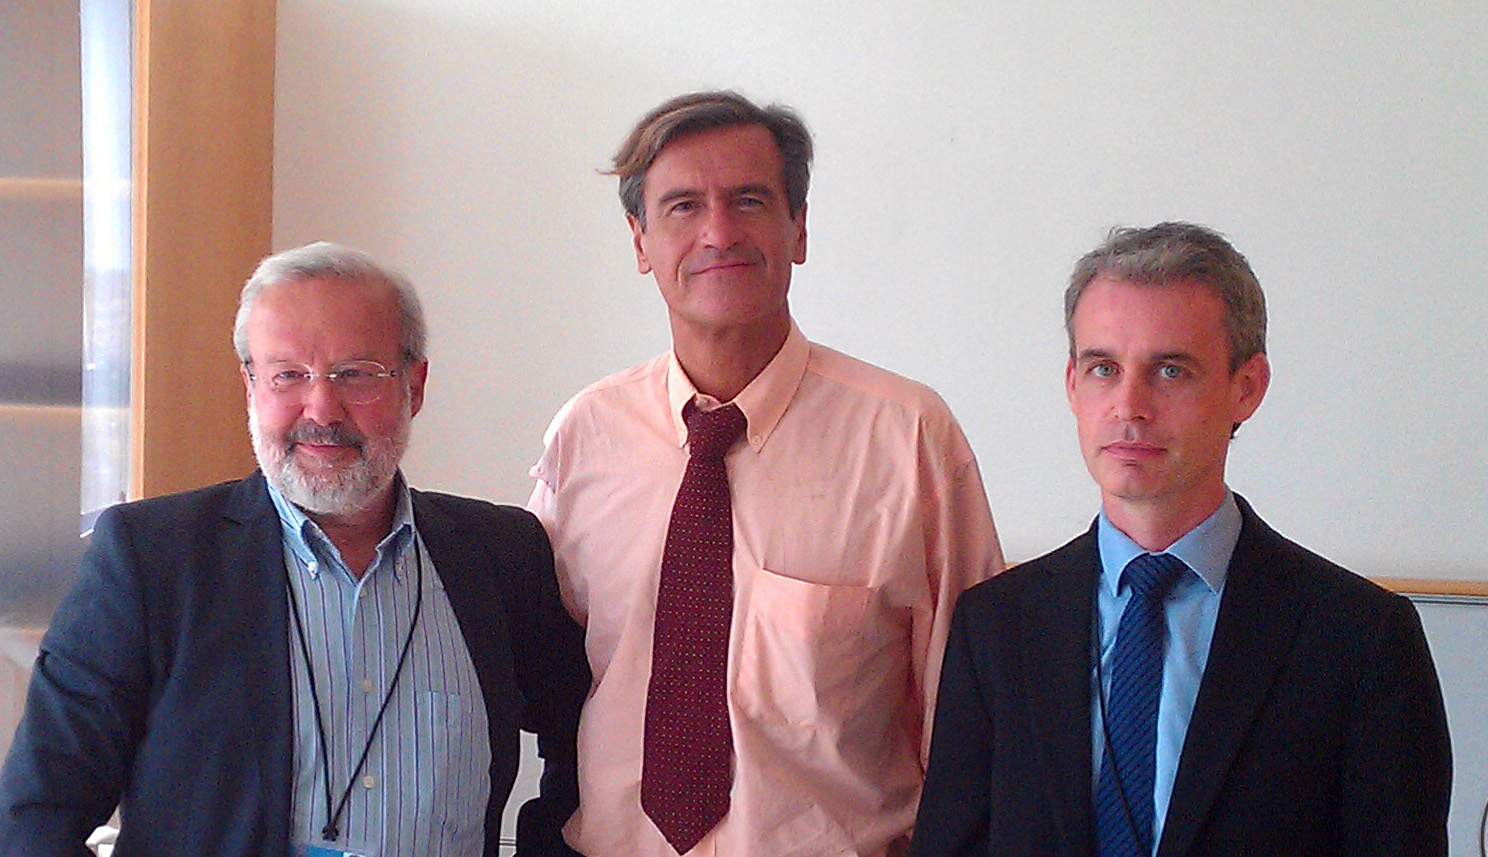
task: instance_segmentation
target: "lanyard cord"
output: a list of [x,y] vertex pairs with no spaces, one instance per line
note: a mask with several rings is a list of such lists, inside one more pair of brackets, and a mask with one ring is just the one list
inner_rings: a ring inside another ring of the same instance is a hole
[[332,793],[327,744],[314,672],[292,580],[286,564],[286,574],[294,628],[301,651],[305,661],[319,745],[327,810],[327,821],[321,836],[327,841],[336,841],[339,837],[338,824],[358,776],[364,766],[378,730],[395,692],[408,654],[421,611],[423,578],[421,552],[415,534],[412,547],[416,562],[416,597],[413,616],[396,665],[391,684],[370,730],[366,744],[333,813],[331,807]]

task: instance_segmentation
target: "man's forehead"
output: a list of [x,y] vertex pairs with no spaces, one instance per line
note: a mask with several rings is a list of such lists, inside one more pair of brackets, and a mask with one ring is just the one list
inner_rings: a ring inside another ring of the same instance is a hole
[[1099,314],[1108,318],[1122,318],[1132,320],[1173,320],[1175,316],[1191,319],[1217,316],[1222,322],[1226,308],[1224,298],[1218,287],[1205,281],[1192,278],[1180,278],[1156,281],[1131,279],[1117,275],[1101,274],[1092,279],[1081,293],[1075,307],[1072,321]]
[[375,280],[343,280],[330,277],[306,277],[285,281],[265,288],[254,303],[247,322],[250,333],[250,348],[263,337],[294,340],[311,338],[319,340],[328,337],[341,340],[359,339],[369,341],[398,338],[401,328],[401,316],[395,290],[388,284]]
[[766,171],[774,184],[782,182],[783,157],[774,136],[765,125],[753,123],[741,123],[687,131],[672,138],[658,152],[647,171],[648,180],[657,171],[666,172],[676,166],[679,159],[688,157],[690,167],[699,167],[714,171]]
[[331,275],[309,275],[290,279],[265,287],[254,305],[253,314],[258,315],[261,308],[276,316],[299,314],[310,308],[333,308],[346,314],[371,316],[398,312],[395,288],[380,279],[343,277]]
[[1217,287],[1192,278],[1158,282],[1143,282],[1101,275],[1090,282],[1077,304],[1070,323],[1078,353],[1088,347],[1099,347],[1102,343],[1086,340],[1093,336],[1118,337],[1123,340],[1174,338],[1225,341],[1227,334],[1225,327],[1226,305]]

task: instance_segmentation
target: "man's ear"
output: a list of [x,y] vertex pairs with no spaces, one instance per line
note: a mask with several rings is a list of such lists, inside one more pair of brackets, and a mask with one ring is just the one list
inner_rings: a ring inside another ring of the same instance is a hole
[[1252,416],[1261,403],[1269,386],[1271,372],[1268,359],[1263,351],[1247,359],[1232,375],[1232,423],[1241,424]]
[[650,274],[653,269],[646,255],[643,245],[643,239],[645,231],[644,227],[637,216],[627,213],[626,220],[632,232],[634,249],[636,254],[638,271],[643,275]]
[[801,264],[806,261],[807,251],[807,237],[806,220],[807,208],[804,202],[801,209],[792,219],[795,225],[797,232],[796,244],[792,261],[796,264]]
[[429,365],[427,359],[410,365],[406,370],[410,400],[410,416],[416,415],[421,409],[423,403]]

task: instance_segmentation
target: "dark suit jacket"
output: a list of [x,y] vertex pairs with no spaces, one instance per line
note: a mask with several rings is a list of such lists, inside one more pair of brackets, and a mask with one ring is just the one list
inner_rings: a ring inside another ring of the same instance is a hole
[[[293,725],[285,564],[279,520],[260,473],[244,480],[114,507],[98,520],[79,583],[61,605],[41,646],[22,722],[0,778],[0,855],[82,855],[84,838],[122,802],[123,821],[116,856],[284,855],[288,852]],[[548,542],[540,524],[524,510],[441,494],[412,492],[415,521],[440,576],[475,665],[488,714],[492,760],[486,855],[496,855],[501,815],[518,768],[518,728],[536,732],[545,763],[541,797],[523,806],[517,833],[522,854],[566,853],[559,830],[577,803],[575,744],[578,715],[590,683],[581,632],[560,604]]]
[[[1240,499],[1244,524],[1229,569],[1210,653],[1183,749],[1158,856],[1201,855],[1342,857],[1444,855],[1450,786],[1450,751],[1441,693],[1419,619],[1410,603],[1278,536]],[[937,707],[930,766],[911,851],[912,855],[1057,855],[1087,857],[1094,853],[1092,801],[1092,612],[1099,558],[1093,529],[1051,554],[1012,569],[964,593],[954,615]]]

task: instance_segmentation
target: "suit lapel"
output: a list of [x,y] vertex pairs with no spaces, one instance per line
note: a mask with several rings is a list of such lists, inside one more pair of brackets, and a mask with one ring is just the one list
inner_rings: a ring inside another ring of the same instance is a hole
[[497,786],[499,768],[510,763],[510,776],[515,774],[515,734],[520,724],[521,704],[514,702],[518,688],[512,651],[511,633],[505,624],[506,602],[500,578],[507,570],[500,564],[500,534],[494,530],[494,519],[457,513],[460,507],[439,496],[411,489],[415,523],[451,607],[473,665],[486,709],[493,766],[492,802],[487,810],[489,841],[494,843],[505,796]]
[[[416,527],[453,609],[468,642],[472,636],[470,625],[482,611],[478,604],[472,605],[472,600],[481,597],[480,591],[472,591],[474,582],[469,572],[477,565],[472,555],[472,540],[481,536],[475,533],[461,533],[459,526],[432,496],[410,488]],[[479,657],[473,650],[472,656]]]
[[1083,856],[1091,853],[1092,843],[1091,653],[1092,599],[1099,565],[1094,527],[1049,558],[1035,584],[1027,589],[1022,611],[1029,625],[1022,637],[1021,668],[1037,747],[1042,748],[1051,808],[1057,813],[1055,826],[1062,838],[1060,853]]
[[1176,776],[1159,856],[1187,854],[1227,778],[1255,716],[1268,694],[1295,636],[1305,604],[1290,585],[1293,570],[1277,548],[1281,539],[1257,518],[1250,506],[1236,495],[1243,517],[1241,534],[1230,563],[1212,644]]
[[479,618],[483,613],[477,602],[481,595],[474,589],[471,571],[474,567],[469,544],[478,534],[467,533],[462,540],[457,524],[432,497],[410,488],[416,528],[434,566],[433,572],[438,576],[480,675],[485,675],[485,648],[480,645],[486,629],[479,627]]
[[218,573],[235,576],[241,583],[232,587],[238,594],[233,611],[262,630],[249,636],[256,641],[256,650],[246,655],[257,678],[248,685],[256,689],[247,702],[253,709],[240,723],[258,734],[256,745],[260,781],[255,788],[262,794],[260,823],[267,854],[283,853],[274,843],[288,843],[294,737],[289,648],[289,622],[283,542],[279,517],[268,494],[264,477],[257,472],[237,485],[222,514],[226,522],[219,541],[222,563]]
[[421,491],[410,488],[415,524],[419,535],[437,569],[443,567],[452,569],[460,566],[464,558],[457,538],[453,538],[455,527],[446,514]]
[[[496,679],[510,671],[510,664],[501,656],[507,644],[506,630],[500,623],[503,611],[492,606],[502,598],[497,576],[501,571],[493,566],[492,552],[483,540],[499,537],[493,532],[471,532],[471,524],[463,527],[434,496],[411,488],[415,522],[465,641],[484,694],[490,702],[501,689]],[[494,735],[499,720],[492,711],[488,713]]]

